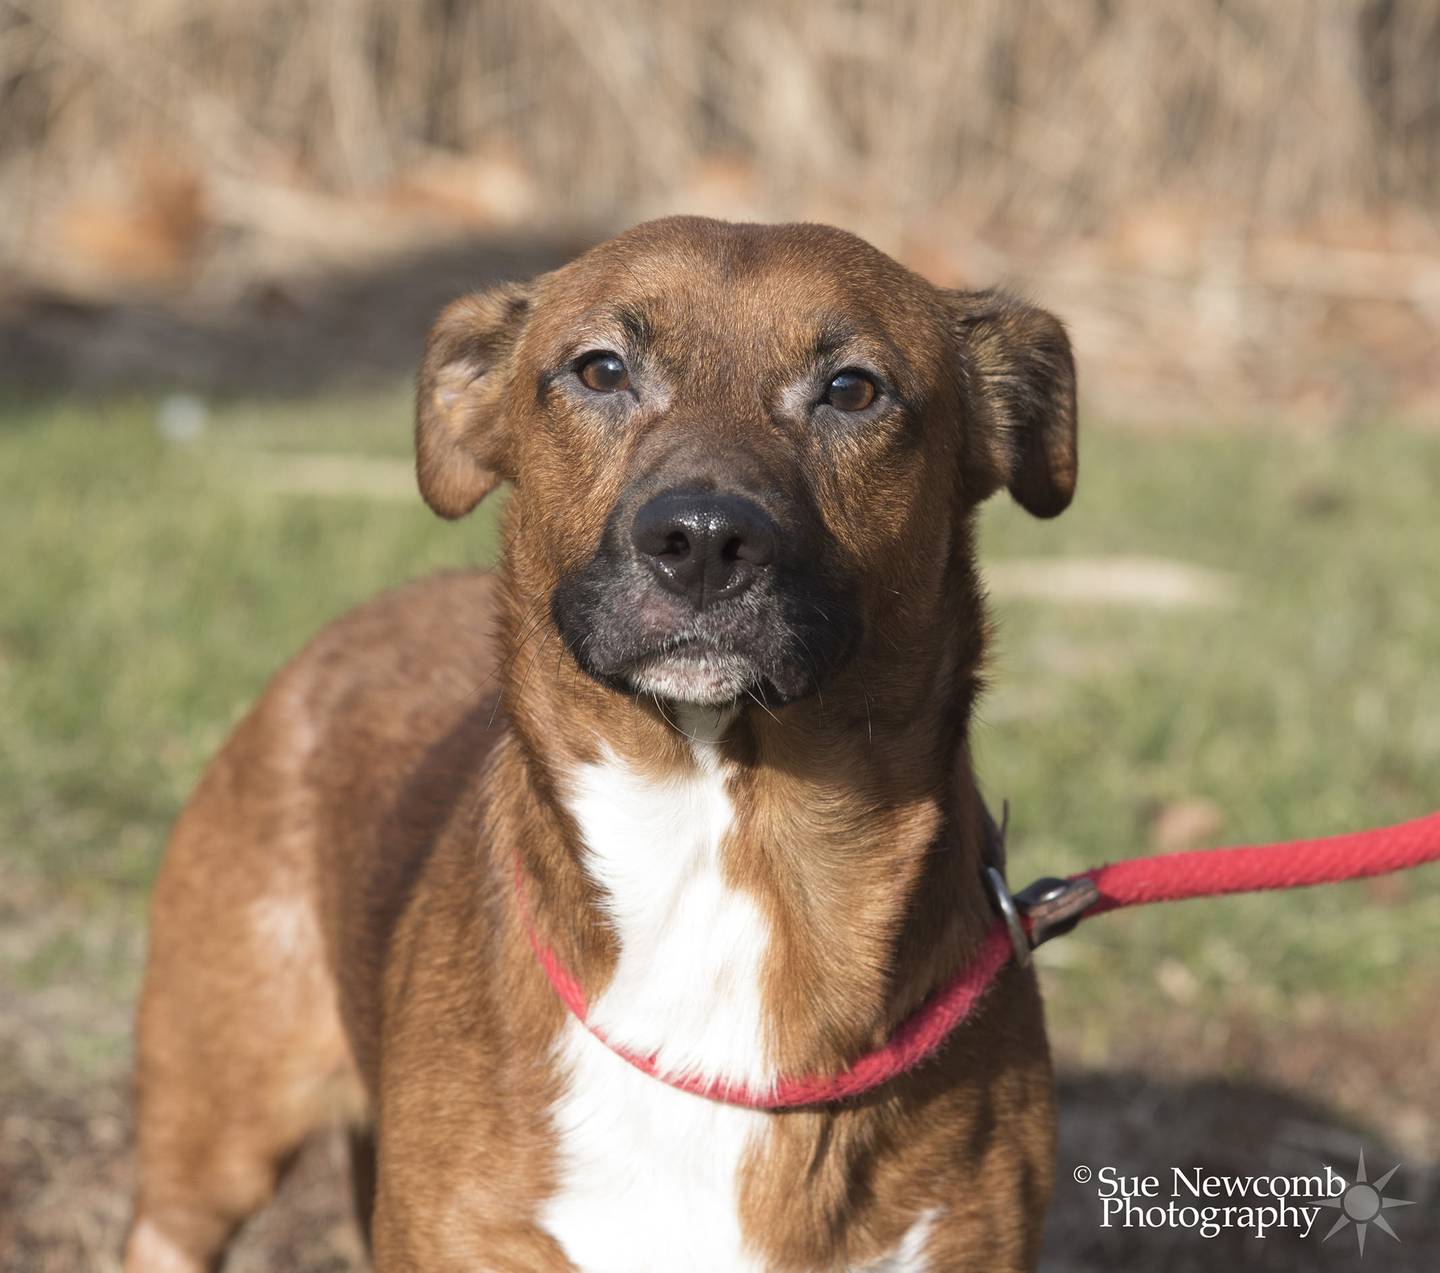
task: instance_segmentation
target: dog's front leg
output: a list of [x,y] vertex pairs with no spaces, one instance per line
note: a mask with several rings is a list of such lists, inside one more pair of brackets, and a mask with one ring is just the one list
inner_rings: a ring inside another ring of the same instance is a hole
[[443,1202],[440,1189],[432,1194],[423,1186],[419,1196],[387,1202],[382,1194],[372,1222],[374,1273],[510,1273],[574,1273],[574,1268],[555,1241],[535,1226],[506,1223],[494,1208],[477,1199],[468,1207],[462,1197]]
[[380,1144],[377,1189],[371,1227],[374,1273],[573,1273],[574,1268],[558,1244],[530,1218],[535,1214],[535,1155],[524,1152],[501,1120],[467,1118],[464,1111],[436,1103],[447,1115],[442,1122],[417,1119],[398,1127],[387,1122]]
[[486,993],[487,982],[466,972],[480,963],[472,928],[454,927],[456,890],[441,887],[419,903],[401,930],[397,965],[412,975],[393,978],[379,1068],[374,1202],[370,1225],[375,1273],[575,1273],[560,1245],[538,1224],[541,1207],[553,1188],[553,1150],[543,1113],[551,1079],[548,1067],[534,1063],[531,1050],[517,1050],[499,1005]]

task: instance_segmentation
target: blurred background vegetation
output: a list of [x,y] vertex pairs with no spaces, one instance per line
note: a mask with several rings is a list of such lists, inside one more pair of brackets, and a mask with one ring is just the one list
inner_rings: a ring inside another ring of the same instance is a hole
[[[218,369],[186,340],[163,357],[138,350],[158,318],[132,313],[135,301],[164,299],[225,328],[284,327],[323,306],[336,272],[367,271],[479,235],[577,245],[628,222],[678,208],[739,218],[820,219],[850,226],[942,282],[1003,279],[1042,294],[1073,322],[1091,402],[1153,417],[1284,408],[1339,421],[1396,409],[1433,412],[1439,395],[1440,251],[1435,217],[1440,176],[1440,7],[1432,0],[974,0],[967,2],[617,0],[600,7],[577,0],[249,0],[244,5],[182,0],[5,0],[0,5],[0,267],[28,333],[8,332],[21,375],[102,380],[305,378],[278,355]],[[375,345],[411,349],[409,325],[384,330]],[[98,343],[88,356],[68,348],[77,333]],[[345,361],[310,348],[309,363]]]
[[[538,272],[628,222],[667,212],[831,221],[862,233],[940,283],[1015,285],[1068,320],[1081,364],[1083,465],[1078,504],[1053,525],[998,504],[986,512],[982,542],[1000,629],[976,747],[986,789],[1013,801],[1015,873],[1026,878],[1143,852],[1338,832],[1440,807],[1440,4],[1432,0],[975,0],[969,3],[769,3],[381,0],[0,0],[0,855],[0,1268],[110,1269],[127,1201],[129,1019],[143,951],[143,903],[170,822],[205,761],[272,671],[326,620],[391,582],[494,556],[494,508],[452,527],[420,506],[408,468],[408,380],[432,312],[466,288]],[[1146,1172],[1194,1162],[1246,1174],[1393,1154],[1407,1208],[1382,1267],[1433,1270],[1440,1247],[1440,878],[1429,871],[1298,895],[1198,903],[1106,919],[1042,953],[1066,1114],[1047,1269],[1297,1269],[1354,1260],[1352,1249],[1104,1232],[1067,1168],[1082,1160]],[[233,1269],[343,1269],[359,1258],[324,1144],[238,1252]]]

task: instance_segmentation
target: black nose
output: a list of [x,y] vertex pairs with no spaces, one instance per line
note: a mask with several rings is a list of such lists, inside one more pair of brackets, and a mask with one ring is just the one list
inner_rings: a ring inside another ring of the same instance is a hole
[[741,594],[775,559],[779,531],[773,519],[755,503],[738,496],[711,492],[669,491],[650,500],[637,512],[631,530],[632,542],[663,588],[687,599],[698,609]]

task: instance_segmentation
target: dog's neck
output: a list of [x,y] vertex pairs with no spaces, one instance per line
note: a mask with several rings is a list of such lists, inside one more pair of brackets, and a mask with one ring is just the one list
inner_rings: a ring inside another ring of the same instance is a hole
[[508,752],[506,783],[530,796],[521,853],[542,934],[578,977],[591,1004],[590,1020],[616,1044],[656,1056],[663,1069],[762,1085],[777,1075],[835,1071],[884,1039],[975,948],[990,918],[978,877],[983,815],[970,771],[965,729],[974,692],[977,649],[913,651],[903,685],[853,670],[818,697],[773,711],[753,703],[721,710],[633,700],[591,684],[552,650],[516,658],[507,673],[507,704],[520,744]]

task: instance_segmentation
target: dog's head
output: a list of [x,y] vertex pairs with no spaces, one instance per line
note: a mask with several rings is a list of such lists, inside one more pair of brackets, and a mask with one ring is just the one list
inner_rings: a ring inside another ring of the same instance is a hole
[[1056,318],[999,293],[938,290],[851,234],[820,225],[733,225],[693,217],[642,224],[526,286],[506,286],[452,303],[432,329],[419,379],[416,437],[420,489],[433,510],[451,519],[466,514],[503,478],[514,483],[508,563],[525,597],[546,604],[566,648],[586,674],[617,691],[718,706],[748,694],[774,705],[820,691],[873,636],[935,622],[955,578],[968,578],[969,521],[975,505],[1002,486],[1038,516],[1053,516],[1070,503],[1076,476],[1075,378],[1068,339]]

